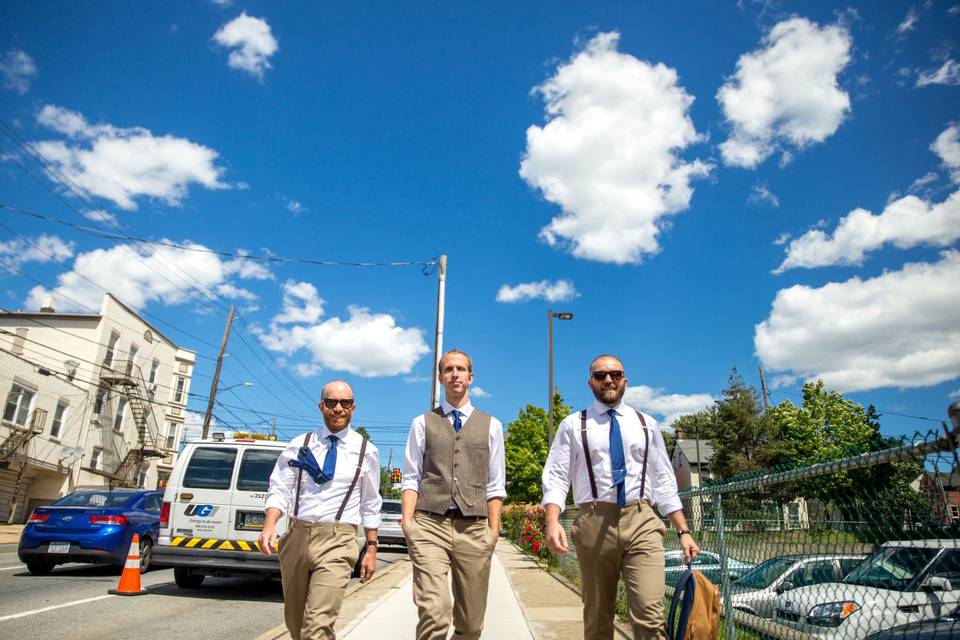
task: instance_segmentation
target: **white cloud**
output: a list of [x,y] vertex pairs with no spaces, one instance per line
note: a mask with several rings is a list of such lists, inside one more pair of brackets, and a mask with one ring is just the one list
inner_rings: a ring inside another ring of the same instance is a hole
[[22,264],[30,262],[43,263],[52,261],[61,262],[73,256],[75,246],[73,242],[65,241],[57,236],[43,234],[27,241],[18,238],[5,242],[0,242],[0,260],[13,269],[19,268]]
[[217,292],[221,295],[230,298],[242,300],[249,302],[254,302],[258,300],[259,296],[253,292],[230,283],[225,283],[217,286]]
[[779,198],[772,192],[766,184],[757,183],[753,185],[751,192],[748,198],[748,203],[755,206],[767,204],[775,208],[780,206]]
[[960,389],[958,389],[949,393],[948,392],[948,397],[952,399],[955,398],[960,398]]
[[948,59],[937,69],[919,73],[916,82],[916,87],[923,87],[936,84],[943,85],[955,85],[960,84],[960,63],[952,59]]
[[791,234],[788,232],[783,232],[774,240],[773,244],[777,246],[781,246],[785,244],[791,238]]
[[323,305],[325,301],[319,297],[316,287],[312,284],[307,282],[296,282],[288,279],[283,285],[283,306],[281,312],[274,317],[272,322],[277,324],[294,323],[314,323],[324,314]]
[[4,87],[21,95],[26,94],[30,87],[30,81],[37,73],[37,68],[33,59],[24,50],[10,49],[0,59],[0,76],[3,80]]
[[778,292],[768,318],[755,327],[754,343],[756,352],[765,368],[811,379],[823,378],[827,385],[840,391],[861,391],[884,387],[923,387],[954,379],[960,374],[960,308],[957,304],[956,283],[960,281],[960,250],[947,250],[936,263],[910,263],[898,271],[890,271],[871,279],[853,278],[844,282],[834,282],[818,288],[796,285]]
[[296,200],[291,199],[287,199],[286,204],[286,209],[294,214],[298,214],[303,213],[309,211],[309,208],[305,207],[303,204]]
[[955,124],[949,127],[939,135],[931,146],[931,149],[940,157],[943,164],[947,167],[951,174],[951,179],[955,182],[960,183],[960,126]]
[[[227,274],[235,274],[242,279],[265,280],[273,280],[274,276],[267,266],[252,259],[239,257],[224,263],[224,268]],[[242,251],[238,251],[241,256],[249,255]]]
[[71,141],[43,141],[34,144],[35,148],[73,183],[92,194],[112,201],[119,207],[130,210],[138,208],[134,198],[145,196],[159,199],[175,207],[187,194],[188,187],[195,183],[209,189],[222,189],[230,187],[219,180],[223,170],[215,164],[218,152],[185,139],[168,135],[154,136],[149,130],[139,127],[125,129],[106,124],[90,125],[81,114],[53,105],[46,105],[37,116],[38,123],[66,135]]
[[119,227],[119,222],[115,215],[105,210],[89,210],[82,213],[85,219],[95,222],[100,222],[112,227]]
[[906,15],[902,21],[897,27],[896,32],[898,35],[902,35],[910,31],[914,30],[918,19],[916,8],[911,6],[908,10]]
[[497,302],[508,303],[522,302],[535,299],[542,299],[549,302],[569,301],[579,296],[572,281],[560,279],[555,281],[543,280],[536,282],[523,283],[513,286],[505,284],[500,287],[496,297]]
[[431,378],[428,376],[418,376],[412,375],[410,376],[406,376],[402,378],[403,382],[410,384],[415,384],[427,382],[431,382]]
[[834,25],[821,27],[804,18],[796,17],[777,23],[763,39],[764,48],[742,55],[738,60],[736,74],[719,89],[716,96],[732,129],[731,137],[719,146],[726,165],[753,168],[778,150],[790,153],[784,146],[791,146],[801,149],[823,141],[837,130],[850,108],[849,95],[838,87],[837,76],[849,63],[852,40],[846,28]]
[[323,369],[323,367],[314,363],[298,363],[293,367],[296,374],[301,377],[312,377],[320,373]]
[[[285,326],[272,322],[268,330],[260,332],[260,338],[267,348],[290,355],[304,348],[310,355],[312,364],[323,368],[344,371],[363,377],[389,376],[409,373],[420,358],[430,352],[420,329],[398,327],[394,318],[387,314],[371,313],[368,308],[352,305],[348,309],[349,319],[332,318],[316,324]],[[314,289],[311,295],[314,299],[319,300]]]
[[244,11],[240,16],[222,26],[213,36],[213,40],[224,47],[233,49],[228,57],[228,66],[241,70],[262,79],[265,70],[271,68],[269,59],[278,49],[278,43],[272,34],[269,24],[264,19],[248,16]]
[[[196,441],[201,439],[203,430],[203,421],[204,415],[198,412],[188,410],[185,415],[184,425],[182,431],[182,436],[187,443]],[[209,433],[208,437],[214,433],[223,433],[225,437],[232,437],[235,431],[220,424],[216,417],[212,415],[209,427]]]
[[481,387],[475,385],[470,387],[469,393],[472,397],[479,398],[489,398],[493,395]]
[[684,162],[678,154],[700,139],[687,112],[694,99],[679,85],[676,71],[662,64],[651,64],[617,51],[619,33],[600,33],[566,63],[559,65],[555,74],[534,90],[544,97],[547,124],[527,128],[527,145],[518,173],[530,186],[541,191],[545,200],[559,205],[563,211],[541,230],[540,237],[550,245],[568,248],[575,257],[613,263],[639,263],[645,255],[659,252],[658,236],[666,226],[666,217],[688,209],[692,195],[691,179],[709,174],[710,165],[700,161]]
[[810,268],[834,265],[861,265],[866,254],[887,244],[903,249],[921,245],[946,247],[960,237],[960,191],[952,193],[943,203],[934,204],[912,195],[905,196],[888,204],[880,215],[875,215],[864,209],[855,209],[841,219],[832,235],[818,229],[811,230],[790,242],[783,262],[773,273],[781,273],[791,268]]
[[662,417],[659,421],[661,426],[668,427],[680,416],[692,413],[713,405],[715,398],[709,394],[664,394],[663,389],[641,385],[628,387],[624,396],[624,401],[629,405],[637,409]]
[[[73,263],[73,270],[58,275],[56,287],[49,290],[41,286],[33,287],[25,303],[26,308],[39,308],[44,295],[53,295],[57,301],[57,309],[65,311],[99,309],[104,291],[108,291],[132,307],[140,309],[150,302],[159,302],[169,305],[182,304],[194,299],[205,301],[205,292],[227,284],[227,273],[221,260],[215,255],[205,251],[185,250],[164,246],[146,247],[131,244],[79,253]],[[207,249],[202,245],[186,241],[179,244],[195,249]],[[190,274],[189,282],[183,278],[182,273]],[[176,271],[170,268],[176,264]]]
[[960,5],[954,5],[950,7],[949,7],[947,11],[947,12],[950,16],[954,16],[960,13]]

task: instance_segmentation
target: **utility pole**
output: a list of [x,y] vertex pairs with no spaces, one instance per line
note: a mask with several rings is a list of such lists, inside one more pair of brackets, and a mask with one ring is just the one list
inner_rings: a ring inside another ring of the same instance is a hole
[[273,418],[272,425],[271,434],[274,439],[276,439],[277,431],[277,417]]
[[388,462],[387,469],[392,472],[392,457],[393,453],[392,446],[389,451]]
[[764,374],[762,367],[759,367],[759,372],[761,384],[762,394],[764,409],[764,414],[766,414],[768,410],[768,394]]
[[561,320],[569,320],[573,318],[574,314],[566,312],[555,312],[552,310],[547,310],[548,326],[548,392],[549,396],[547,405],[548,421],[547,425],[548,445],[552,444],[554,432],[553,425],[554,421],[553,400],[554,396],[553,373],[553,330],[552,325],[554,317]]
[[209,425],[211,420],[223,359],[229,336],[235,311],[235,307],[231,305],[219,353],[209,396],[207,409],[204,418],[202,434],[202,439],[206,439],[209,434]]
[[446,263],[448,258],[442,254],[439,258],[438,277],[438,288],[436,318],[435,343],[432,372],[432,379],[430,405],[431,409],[440,405],[440,391],[438,383],[438,368],[441,355],[442,357],[444,324]]

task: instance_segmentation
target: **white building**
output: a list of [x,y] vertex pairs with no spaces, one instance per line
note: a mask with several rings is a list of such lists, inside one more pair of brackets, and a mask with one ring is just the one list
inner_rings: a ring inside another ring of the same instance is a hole
[[55,313],[50,299],[39,312],[0,313],[0,389],[6,396],[0,427],[0,522],[22,522],[34,506],[46,504],[81,486],[106,486],[163,487],[173,465],[186,413],[186,405],[196,357],[194,352],[180,347],[110,294],[105,294],[99,314]]

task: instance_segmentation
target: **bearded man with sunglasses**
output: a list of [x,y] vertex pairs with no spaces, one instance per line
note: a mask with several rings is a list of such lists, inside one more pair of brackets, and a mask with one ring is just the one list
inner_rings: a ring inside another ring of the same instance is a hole
[[634,638],[666,640],[663,606],[664,586],[664,535],[667,529],[653,507],[676,528],[686,561],[691,563],[700,550],[689,530],[678,495],[675,475],[660,431],[654,418],[628,407],[623,401],[628,382],[621,359],[611,355],[600,355],[590,364],[588,384],[596,400],[591,406],[564,419],[558,427],[542,476],[548,548],[557,555],[569,551],[565,533],[559,521],[572,482],[578,512],[570,531],[580,566],[583,585],[584,639],[591,640],[613,639],[613,621],[618,579],[622,576],[627,592],[629,618]]
[[[452,620],[455,639],[480,639],[486,608],[491,557],[499,535],[502,501],[506,494],[503,430],[500,421],[472,406],[467,391],[474,378],[471,358],[461,350],[450,350],[439,360],[438,373],[446,396],[440,407],[414,418],[408,437],[405,456],[402,490],[402,524],[414,570],[413,581],[414,601],[418,609],[417,640],[446,640]],[[448,576],[452,572],[453,600],[451,604]]]
[[279,551],[284,599],[285,624],[293,640],[335,640],[334,626],[359,550],[356,534],[360,526],[364,527],[367,550],[360,567],[360,582],[367,582],[376,570],[377,531],[380,523],[381,497],[379,493],[380,467],[377,448],[349,426],[356,407],[353,391],[345,381],[335,380],[323,386],[319,407],[325,425],[294,438],[279,457],[270,478],[264,525],[258,543],[261,552],[270,556],[278,543],[276,524],[285,512],[289,517],[287,531],[279,541]]

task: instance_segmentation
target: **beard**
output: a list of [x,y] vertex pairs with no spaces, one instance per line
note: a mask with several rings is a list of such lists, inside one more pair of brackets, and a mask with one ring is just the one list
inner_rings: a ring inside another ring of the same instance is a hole
[[604,387],[600,389],[593,389],[595,398],[602,403],[610,406],[618,404],[622,399],[626,390],[625,385],[617,385],[612,387]]

